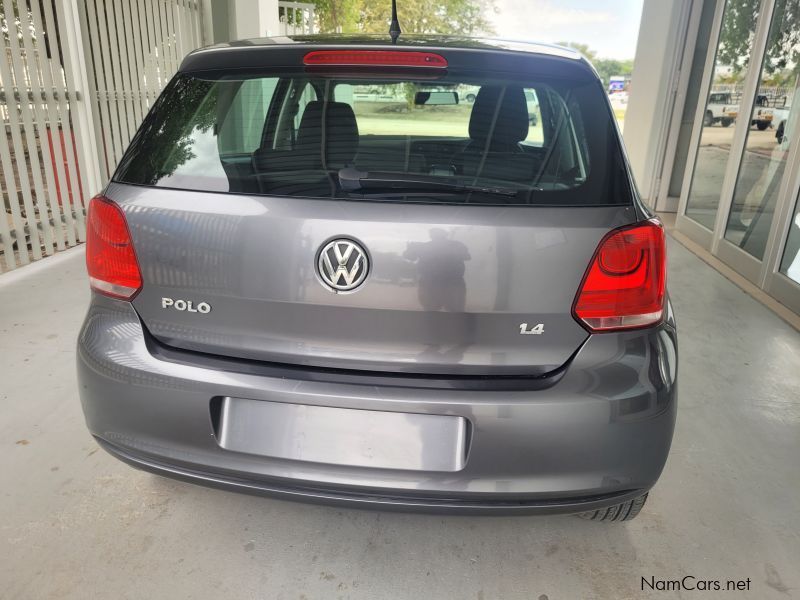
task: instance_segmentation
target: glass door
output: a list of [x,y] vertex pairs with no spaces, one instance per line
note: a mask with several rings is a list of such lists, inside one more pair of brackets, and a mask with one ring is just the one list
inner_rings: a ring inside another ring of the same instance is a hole
[[[790,200],[785,210],[780,209],[780,198],[775,219],[778,225],[774,226],[776,243],[768,243],[766,262],[774,265],[773,269],[767,272],[765,279],[765,289],[778,300],[800,315],[800,148],[794,148],[787,162],[786,171],[786,179],[792,182],[786,195]],[[790,118],[785,127],[785,137],[789,144],[794,140],[796,147],[800,130],[800,110],[790,112]]]
[[710,249],[720,203],[724,198],[726,175],[737,135],[743,135],[739,130],[748,128],[747,119],[739,118],[740,113],[749,111],[745,89],[760,12],[760,4],[756,1],[728,0],[722,4],[721,21],[718,25],[718,42],[711,67],[706,99],[702,113],[698,116],[700,123],[700,133],[687,197],[682,204],[680,224],[687,234]]
[[788,159],[800,104],[794,101],[798,83],[798,64],[796,58],[800,49],[800,21],[792,3],[778,0],[773,10],[763,59],[760,65],[758,84],[748,116],[746,138],[736,177],[731,205],[724,226],[723,237],[718,248],[719,257],[756,283],[761,279],[767,247],[773,237],[773,222],[779,198],[785,195],[789,182],[786,176]]
[[703,93],[707,101],[698,110],[680,206],[676,221],[678,230],[700,244],[739,273],[800,314],[800,135],[800,0],[718,0],[715,24],[716,45],[707,58],[705,69],[708,76]]
[[782,258],[780,265],[779,272],[792,281],[800,286],[800,202],[797,202],[792,216],[785,246]]
[[[772,125],[781,154],[784,184],[778,195],[774,221],[766,247],[764,287],[772,295],[796,313],[800,315],[800,18],[796,1],[776,0],[776,11],[767,51],[770,56],[769,68],[765,62],[765,69],[771,71],[775,85],[787,84],[784,105],[773,111]],[[766,210],[769,214],[769,205]]]

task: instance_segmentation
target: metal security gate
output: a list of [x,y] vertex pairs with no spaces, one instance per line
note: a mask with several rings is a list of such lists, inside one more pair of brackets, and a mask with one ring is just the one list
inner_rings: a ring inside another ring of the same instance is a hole
[[289,36],[296,35],[307,35],[315,32],[315,4],[284,0],[278,1],[278,10],[280,26],[280,34]]
[[64,67],[71,59],[68,44],[62,43],[58,31],[64,13],[48,1],[0,0],[0,16],[3,26],[3,50],[0,59],[0,113],[3,119],[3,134],[0,144],[1,178],[3,211],[0,215],[0,247],[7,270],[81,241],[85,233],[80,161],[76,148],[80,141],[80,133],[74,130],[70,107],[78,98],[71,75]]
[[202,8],[199,0],[0,0],[0,117],[4,129],[0,141],[0,273],[85,240],[85,208],[89,197],[106,181],[155,97],[177,68],[184,54],[201,45]]
[[101,155],[100,167],[103,180],[107,180],[142,120],[160,91],[177,69],[181,60],[187,53],[201,45],[201,4],[195,0],[85,0],[79,3],[81,23],[86,34],[83,38],[85,55],[90,58],[89,82],[92,90],[98,149]]

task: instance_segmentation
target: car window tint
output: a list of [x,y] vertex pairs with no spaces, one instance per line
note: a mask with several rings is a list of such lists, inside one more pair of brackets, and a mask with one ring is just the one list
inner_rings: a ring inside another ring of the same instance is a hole
[[[341,169],[394,174],[384,201],[520,204],[532,203],[574,205],[621,203],[626,194],[617,194],[615,186],[624,185],[621,155],[607,102],[598,84],[557,80],[510,81],[475,73],[451,74],[433,81],[381,76],[352,78],[287,71],[279,75],[212,73],[177,76],[166,88],[131,145],[114,177],[116,181],[173,188],[304,197],[364,198],[364,193],[342,186],[338,176]],[[390,194],[415,177],[436,183],[429,195],[417,181],[414,195]],[[468,196],[454,192],[466,186],[474,188]]]

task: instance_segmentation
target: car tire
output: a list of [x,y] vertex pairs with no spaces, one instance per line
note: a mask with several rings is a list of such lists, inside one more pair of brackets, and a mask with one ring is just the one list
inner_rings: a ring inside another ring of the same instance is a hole
[[720,122],[723,127],[728,127],[733,123],[733,119],[725,118],[721,118]]
[[634,499],[610,507],[594,511],[579,513],[579,517],[588,520],[610,522],[619,522],[632,520],[639,514],[647,499],[649,493],[646,493]]
[[760,121],[756,122],[756,124],[758,131],[763,131],[767,129],[769,125],[769,123],[767,122]]
[[703,121],[703,125],[707,127],[712,126],[714,121],[713,117],[713,113],[711,111],[707,111],[704,117]]

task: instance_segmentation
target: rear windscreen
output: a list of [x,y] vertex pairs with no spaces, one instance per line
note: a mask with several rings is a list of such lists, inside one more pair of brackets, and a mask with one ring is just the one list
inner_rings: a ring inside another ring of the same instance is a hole
[[433,80],[413,75],[343,75],[283,70],[278,74],[178,75],[170,82],[141,128],[115,174],[115,180],[125,183],[190,190],[319,198],[342,198],[445,203],[590,205],[630,203],[617,136],[601,87],[595,82],[578,83],[561,80],[495,79],[484,75],[448,73]]

